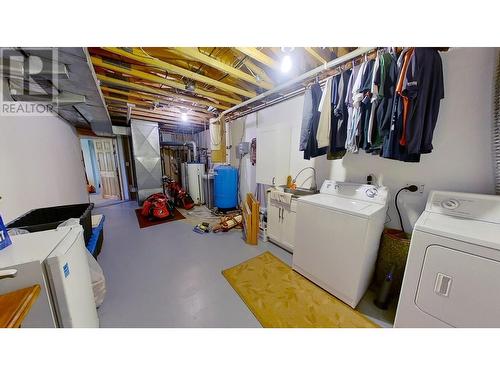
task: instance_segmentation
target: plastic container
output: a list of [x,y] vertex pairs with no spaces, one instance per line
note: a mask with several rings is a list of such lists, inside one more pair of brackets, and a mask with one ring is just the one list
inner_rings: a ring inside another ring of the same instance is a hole
[[90,239],[87,244],[87,248],[90,253],[96,259],[100,252],[102,247],[104,234],[104,228],[105,215],[92,215],[92,235]]
[[215,174],[214,185],[215,206],[219,209],[225,210],[237,207],[238,203],[237,199],[238,177],[238,170],[234,167],[225,165],[221,165],[214,169]]
[[379,286],[383,284],[387,274],[392,270],[393,284],[391,290],[391,295],[398,295],[400,291],[410,245],[411,235],[403,232],[401,230],[385,228],[383,232],[381,239],[375,272],[375,284]]
[[0,217],[0,250],[2,250],[10,245],[11,245],[11,240],[8,232],[7,229],[4,224],[1,215]]
[[17,228],[26,230],[30,232],[34,232],[55,229],[63,222],[71,218],[78,218],[84,230],[84,235],[85,243],[87,244],[92,234],[92,229],[91,212],[94,206],[93,202],[92,203],[79,204],[41,208],[32,210],[19,217],[7,225],[7,229]]

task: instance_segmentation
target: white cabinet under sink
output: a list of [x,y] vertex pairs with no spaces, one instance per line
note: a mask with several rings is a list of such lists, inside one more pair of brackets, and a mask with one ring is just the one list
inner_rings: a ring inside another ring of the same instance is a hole
[[297,201],[294,197],[290,205],[284,204],[272,199],[268,199],[267,214],[267,236],[272,242],[292,252],[294,251],[295,243],[296,215]]

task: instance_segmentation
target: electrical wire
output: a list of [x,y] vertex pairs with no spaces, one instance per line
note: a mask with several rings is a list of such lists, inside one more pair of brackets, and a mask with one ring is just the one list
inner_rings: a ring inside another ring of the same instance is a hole
[[399,218],[401,229],[404,232],[402,233],[406,233],[404,229],[403,223],[400,211],[398,205],[398,197],[401,192],[405,190],[407,190],[411,192],[414,192],[418,190],[418,187],[415,185],[409,185],[411,186],[406,186],[402,188],[396,193],[395,198],[395,205],[397,213]]

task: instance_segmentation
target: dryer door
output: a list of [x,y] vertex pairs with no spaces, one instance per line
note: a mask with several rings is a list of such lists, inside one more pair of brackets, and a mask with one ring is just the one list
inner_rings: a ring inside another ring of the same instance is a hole
[[432,245],[427,248],[416,297],[416,304],[424,312],[454,327],[500,327],[500,262],[438,245]]

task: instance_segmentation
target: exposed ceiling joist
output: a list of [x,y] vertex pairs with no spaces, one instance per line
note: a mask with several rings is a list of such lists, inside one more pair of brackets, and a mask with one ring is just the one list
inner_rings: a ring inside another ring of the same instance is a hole
[[166,70],[168,72],[178,74],[196,81],[205,83],[224,91],[231,92],[249,98],[256,97],[256,92],[245,90],[219,81],[211,78],[166,62],[159,59],[144,55],[140,57],[137,53],[135,49],[134,49],[133,53],[128,52],[120,48],[103,47],[103,49],[129,59],[140,62],[144,64]]
[[[182,121],[181,118],[180,113],[175,113],[175,114],[161,110],[151,110],[135,108],[132,108],[131,113],[134,114],[140,114],[140,115],[169,120]],[[208,121],[205,119],[201,119],[196,117],[191,114],[188,114],[188,122],[193,124],[204,125],[208,124]],[[119,113],[126,115],[127,113],[127,109],[114,107],[112,106],[108,106],[108,109],[110,112]]]
[[250,47],[236,47],[237,50],[257,61],[273,69],[279,69],[279,63],[256,48]]
[[265,89],[270,89],[274,86],[272,84],[263,80],[259,80],[253,76],[244,72],[239,69],[235,68],[209,56],[203,53],[199,52],[197,48],[192,48],[180,47],[175,49],[175,51],[182,55],[210,66],[221,71],[226,73],[233,77],[240,79]]
[[228,105],[224,105],[219,103],[215,103],[201,98],[184,95],[161,89],[146,85],[140,84],[135,83],[120,79],[105,76],[101,74],[97,74],[97,78],[102,82],[109,84],[136,90],[140,91],[177,99],[183,100],[185,101],[202,105],[209,107],[210,106],[220,109],[226,110],[230,108]]
[[305,50],[316,60],[320,63],[322,64],[326,64],[327,62],[323,57],[312,48],[310,47],[304,47]]
[[[101,86],[101,89],[106,92],[113,93],[121,95],[140,99],[152,102],[166,105],[172,108],[180,108],[188,110],[191,113],[196,113],[197,116],[205,118],[211,118],[215,116],[215,114],[206,111],[200,112],[196,110],[196,107],[192,107],[167,100],[164,100],[158,97],[150,95],[138,93],[133,91],[125,91],[104,86]],[[201,107],[199,110],[203,110]]]
[[145,102],[137,100],[131,99],[126,99],[108,95],[104,95],[104,98],[107,100],[120,102],[128,104],[131,104],[143,106],[148,108],[152,108],[152,104],[150,103]]
[[96,66],[107,69],[111,71],[122,73],[127,75],[168,86],[184,91],[192,92],[205,97],[211,98],[225,102],[235,104],[240,104],[242,100],[238,100],[231,97],[196,88],[191,91],[186,89],[185,85],[176,81],[161,77],[157,75],[148,73],[122,66],[113,64],[106,62],[99,57],[92,56],[92,63]]
[[243,65],[252,72],[266,81],[274,84],[274,80],[268,75],[266,71],[257,65],[250,59],[247,59],[243,61]]
[[[159,122],[176,126],[183,128],[189,127],[194,128],[201,130],[205,129],[208,124],[200,124],[192,121],[186,122],[182,122],[177,119],[173,119],[160,116],[156,116],[138,112],[132,112],[131,118]],[[123,118],[125,114],[123,112],[114,110],[110,110],[110,113],[115,114]]]

